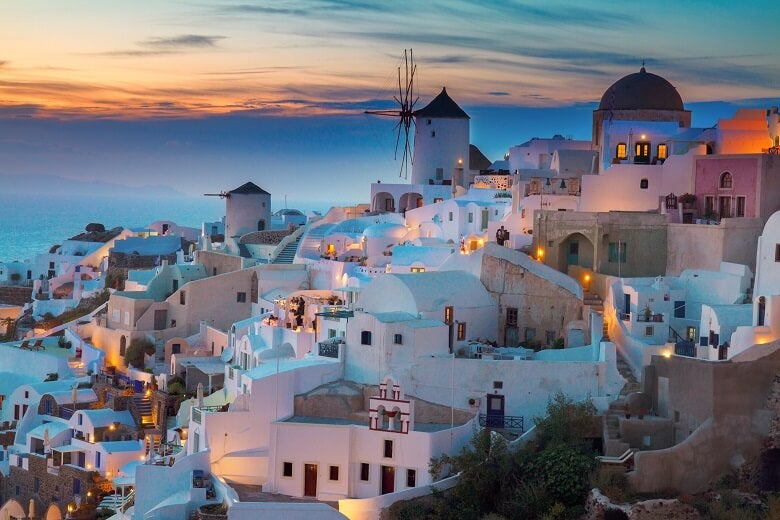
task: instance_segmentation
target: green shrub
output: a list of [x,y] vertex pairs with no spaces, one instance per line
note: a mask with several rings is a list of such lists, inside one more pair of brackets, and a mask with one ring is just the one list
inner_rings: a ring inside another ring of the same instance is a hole
[[134,368],[140,369],[144,369],[144,355],[152,355],[156,351],[155,346],[152,342],[145,338],[134,338],[126,348],[124,359],[126,364]]

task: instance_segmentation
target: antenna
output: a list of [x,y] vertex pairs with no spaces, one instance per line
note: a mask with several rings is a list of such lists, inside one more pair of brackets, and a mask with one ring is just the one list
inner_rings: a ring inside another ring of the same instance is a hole
[[[416,72],[412,49],[404,50],[403,65],[398,67],[398,93],[392,97],[398,105],[397,109],[379,110],[366,110],[366,114],[397,118],[398,122],[393,129],[397,131],[394,159],[398,159],[402,131],[404,135],[404,142],[399,175],[408,178],[408,166],[413,162],[412,147],[409,139],[410,127],[415,124],[414,117],[414,106],[420,98],[415,95],[414,77]],[[402,82],[402,69],[404,70],[403,83]]]

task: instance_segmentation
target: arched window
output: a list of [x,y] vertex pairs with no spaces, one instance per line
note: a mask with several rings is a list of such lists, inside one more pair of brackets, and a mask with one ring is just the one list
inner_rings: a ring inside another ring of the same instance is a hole
[[721,174],[719,186],[722,189],[732,189],[733,179],[731,173],[727,171]]
[[119,351],[120,356],[124,357],[125,356],[126,346],[127,341],[126,336],[122,335],[120,339],[120,353]]

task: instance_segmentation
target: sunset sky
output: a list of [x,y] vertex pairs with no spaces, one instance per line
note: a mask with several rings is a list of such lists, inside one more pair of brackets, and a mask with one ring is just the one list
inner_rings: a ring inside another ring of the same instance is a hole
[[389,106],[403,49],[414,47],[421,107],[446,84],[449,94],[472,115],[472,139],[492,160],[527,138],[561,133],[589,139],[591,110],[609,84],[642,66],[671,80],[694,113],[694,125],[709,127],[741,105],[768,107],[780,98],[780,49],[776,27],[780,8],[776,1],[732,2],[719,1],[593,2],[465,2],[461,1],[419,2],[350,0],[306,1],[45,1],[28,0],[0,3],[0,174],[51,174],[81,179],[103,179],[131,185],[162,182],[188,194],[231,188],[251,179],[276,195],[298,193],[297,199],[329,197],[336,201],[367,199],[370,180],[397,181],[392,122],[363,115],[364,108]]

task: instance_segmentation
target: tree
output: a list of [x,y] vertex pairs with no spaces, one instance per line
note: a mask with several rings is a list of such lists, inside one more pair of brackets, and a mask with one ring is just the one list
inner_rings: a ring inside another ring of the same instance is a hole
[[126,349],[124,358],[126,365],[139,369],[144,369],[144,355],[153,355],[156,351],[155,346],[152,342],[145,338],[135,338],[130,343]]

